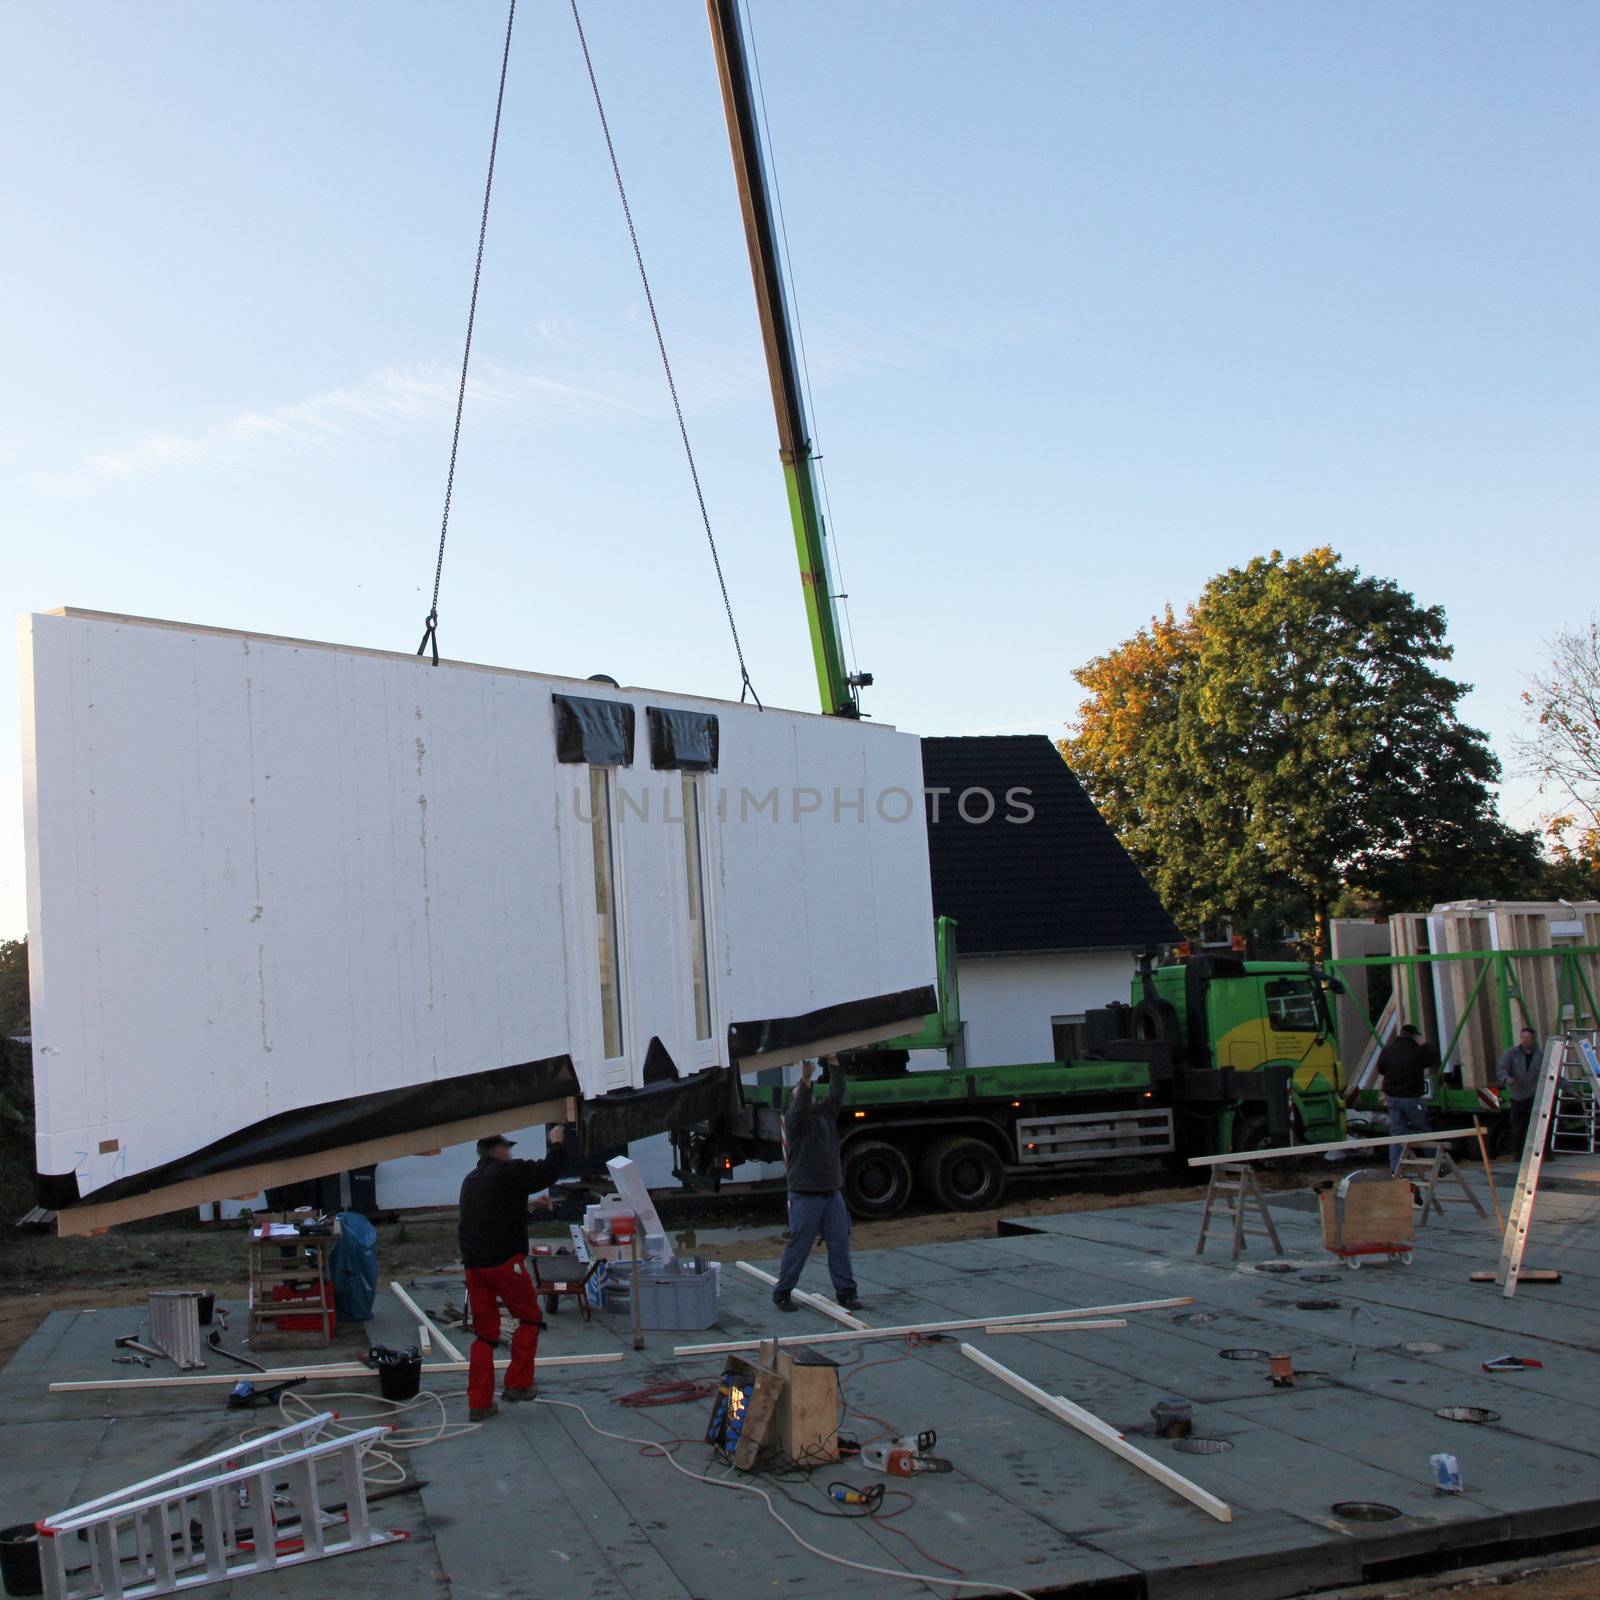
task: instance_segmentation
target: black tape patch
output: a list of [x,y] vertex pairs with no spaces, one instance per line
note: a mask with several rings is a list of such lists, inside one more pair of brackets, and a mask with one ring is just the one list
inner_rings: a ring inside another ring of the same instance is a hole
[[836,1004],[799,1016],[733,1023],[728,1033],[732,1059],[745,1060],[761,1055],[791,1050],[841,1036],[902,1023],[909,1032],[920,1026],[924,1018],[938,1009],[937,993],[932,986],[925,986]]
[[40,1204],[58,1211],[80,1201],[99,1204],[289,1156],[304,1155],[579,1094],[580,1088],[570,1056],[565,1055],[332,1101],[275,1114],[186,1155],[80,1195],[76,1173],[39,1176]]

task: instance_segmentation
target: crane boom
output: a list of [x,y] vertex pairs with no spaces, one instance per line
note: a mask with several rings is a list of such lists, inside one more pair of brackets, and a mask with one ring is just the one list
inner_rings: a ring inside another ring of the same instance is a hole
[[859,718],[858,689],[872,683],[869,674],[851,675],[846,665],[830,575],[813,446],[805,409],[795,337],[776,238],[772,206],[751,89],[751,79],[738,0],[706,0],[778,428],[779,442],[822,707],[826,714]]

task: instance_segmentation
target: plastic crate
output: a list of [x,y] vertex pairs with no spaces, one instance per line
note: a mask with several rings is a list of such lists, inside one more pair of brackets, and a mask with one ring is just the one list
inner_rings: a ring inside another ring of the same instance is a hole
[[687,1264],[680,1263],[639,1268],[640,1327],[653,1330],[700,1330],[713,1326],[717,1313],[717,1275],[709,1265],[699,1261]]

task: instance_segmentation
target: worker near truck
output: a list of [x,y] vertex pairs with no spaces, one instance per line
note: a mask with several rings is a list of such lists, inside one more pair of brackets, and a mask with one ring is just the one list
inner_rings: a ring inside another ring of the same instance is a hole
[[469,1420],[479,1422],[495,1415],[495,1354],[501,1342],[501,1305],[515,1321],[502,1397],[512,1404],[536,1399],[535,1366],[538,1338],[543,1324],[538,1295],[527,1265],[529,1197],[547,1188],[565,1167],[565,1127],[557,1124],[547,1130],[548,1155],[540,1161],[512,1158],[513,1141],[498,1133],[477,1141],[478,1164],[464,1178],[460,1194],[458,1235],[474,1332],[469,1358],[468,1387]]
[[1524,1027],[1520,1032],[1518,1043],[1504,1052],[1496,1067],[1496,1081],[1507,1088],[1510,1146],[1513,1151],[1520,1152],[1524,1147],[1530,1123],[1539,1070],[1539,1044],[1537,1035],[1531,1027]]
[[[1440,1065],[1437,1048],[1422,1038],[1416,1025],[1408,1023],[1383,1048],[1378,1058],[1377,1069],[1387,1110],[1388,1128],[1391,1135],[1428,1131],[1429,1125],[1426,1100],[1428,1073]],[[1391,1173],[1396,1172],[1404,1152],[1404,1145],[1392,1144],[1389,1148]]]
[[848,1311],[860,1308],[850,1255],[850,1218],[843,1196],[838,1122],[844,1106],[845,1071],[837,1056],[828,1057],[828,1094],[820,1106],[816,1103],[812,1079],[817,1063],[807,1060],[783,1121],[783,1143],[788,1193],[789,1239],[781,1260],[773,1300],[780,1311],[791,1312],[797,1308],[791,1296],[818,1235],[826,1242],[828,1267],[837,1303]]

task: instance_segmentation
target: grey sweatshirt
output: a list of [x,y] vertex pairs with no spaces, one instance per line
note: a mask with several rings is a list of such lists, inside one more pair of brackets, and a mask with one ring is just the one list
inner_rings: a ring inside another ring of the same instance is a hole
[[840,1065],[829,1066],[828,1094],[819,1106],[815,1100],[814,1085],[803,1082],[798,1085],[785,1115],[785,1151],[787,1187],[792,1192],[831,1193],[842,1188],[842,1169],[839,1150],[838,1119],[844,1103],[845,1071]]
[[1500,1059],[1496,1069],[1497,1082],[1509,1085],[1510,1098],[1519,1101],[1531,1099],[1535,1091],[1541,1058],[1538,1046],[1530,1056],[1518,1045],[1507,1050]]

